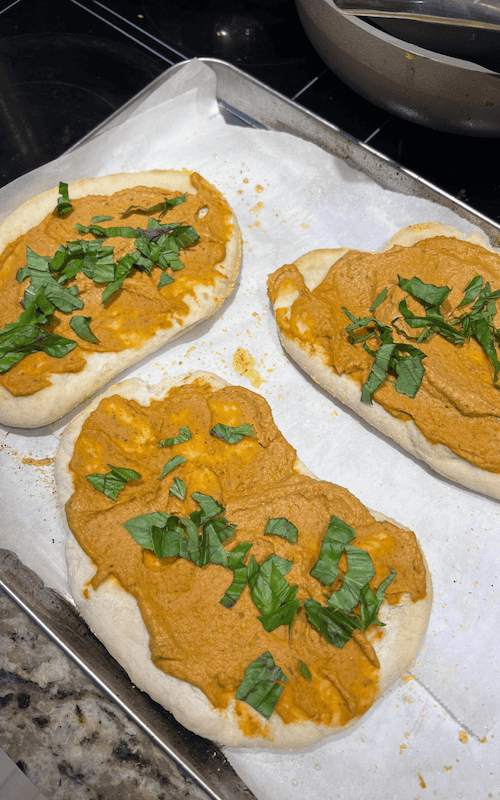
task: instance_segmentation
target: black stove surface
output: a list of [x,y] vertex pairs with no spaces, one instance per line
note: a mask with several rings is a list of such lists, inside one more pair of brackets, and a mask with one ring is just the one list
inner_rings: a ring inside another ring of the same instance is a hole
[[180,3],[169,0],[54,0],[48,4],[37,0],[0,0],[0,135],[1,139],[0,186],[61,154],[173,64],[194,57],[214,57],[230,62],[411,170],[500,223],[500,173],[497,156],[500,140],[470,137],[434,131],[396,117],[363,99],[340,81],[317,56],[301,27],[293,0],[184,0]]

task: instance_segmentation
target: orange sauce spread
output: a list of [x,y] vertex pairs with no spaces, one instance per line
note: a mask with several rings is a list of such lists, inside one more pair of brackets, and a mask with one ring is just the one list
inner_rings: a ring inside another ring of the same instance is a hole
[[[323,604],[331,590],[310,575],[333,513],[355,528],[356,539],[352,542],[370,553],[376,572],[371,585],[376,588],[389,574],[389,565],[398,573],[386,592],[388,601],[394,603],[407,591],[415,602],[426,594],[425,568],[413,533],[376,521],[359,501],[343,488],[299,474],[295,469],[296,453],[277,430],[265,399],[243,388],[231,387],[215,390],[198,378],[194,383],[172,389],[165,399],[145,407],[116,395],[102,400],[98,408],[87,418],[76,444],[70,467],[74,476],[75,490],[66,507],[69,525],[81,546],[98,567],[92,582],[94,589],[111,576],[136,598],[149,633],[152,660],[158,668],[200,688],[216,708],[224,709],[234,697],[248,665],[268,650],[288,678],[274,711],[287,723],[305,719],[336,727],[363,713],[376,698],[379,671],[376,656],[366,633],[339,649],[329,644],[308,621],[301,605],[290,630],[284,624],[268,634],[258,619],[259,612],[247,587],[231,609],[219,603],[234,578],[230,569],[212,563],[201,568],[185,558],[161,558],[137,544],[122,524],[137,515],[162,510],[185,517],[199,508],[190,495],[197,491],[212,496],[225,508],[223,516],[236,526],[236,533],[223,544],[230,551],[240,542],[252,542],[245,563],[252,554],[260,565],[272,552],[294,562],[286,580],[299,587],[297,599],[314,598]],[[110,465],[135,469],[143,478],[126,484],[115,502],[93,488],[84,476],[94,472],[107,473]],[[267,721],[244,702],[237,700],[235,710],[242,730],[248,735],[266,735]],[[209,433],[217,422],[232,426],[250,423],[255,433],[232,445]],[[297,543],[263,533],[269,518],[285,517],[299,529]],[[158,441],[175,436],[184,425],[190,428],[192,439],[169,447],[158,447]],[[184,480],[187,490],[184,501],[168,494],[175,477]],[[159,480],[163,467],[176,454],[188,460]],[[311,680],[301,675],[301,661],[310,669]],[[347,569],[343,554],[340,569]]]
[[[425,283],[448,287],[452,290],[440,308],[445,320],[458,306],[471,279],[482,275],[484,285],[488,280],[493,291],[500,288],[500,257],[480,246],[448,237],[434,237],[408,247],[396,246],[382,254],[351,251],[338,260],[318,287],[309,292],[296,265],[286,265],[269,278],[269,293],[272,300],[283,283],[287,290],[296,290],[299,294],[290,311],[279,309],[275,317],[283,333],[312,350],[338,375],[346,374],[362,387],[373,365],[373,358],[360,344],[350,345],[346,328],[350,321],[342,309],[346,308],[356,317],[372,316],[389,326],[396,317],[401,330],[404,326],[398,304],[406,297],[409,310],[419,316],[425,315],[423,306],[398,286],[398,276],[409,279],[416,276]],[[430,443],[442,443],[474,465],[492,472],[500,472],[500,391],[494,384],[494,366],[476,339],[457,346],[439,335],[420,343],[397,334],[394,330],[394,341],[408,341],[426,354],[423,364],[425,371],[421,386],[413,399],[397,391],[388,380],[375,391],[373,398],[395,417],[404,421],[412,420]],[[387,297],[373,312],[369,310],[377,297],[386,287],[388,291]],[[378,346],[372,338],[367,344],[375,350]],[[495,325],[500,327],[500,312],[495,315]],[[415,338],[421,330],[408,331]],[[455,315],[471,309],[466,306]]]
[[[170,328],[175,321],[180,322],[189,312],[188,300],[196,286],[213,286],[217,279],[225,276],[225,269],[217,267],[225,257],[227,243],[232,233],[229,208],[220,194],[195,172],[189,177],[196,193],[188,193],[186,202],[172,208],[161,218],[158,213],[147,214],[138,212],[124,213],[131,205],[147,208],[182,194],[157,188],[139,187],[123,190],[108,196],[89,196],[71,201],[74,210],[61,218],[55,210],[45,220],[9,245],[0,256],[0,327],[17,320],[23,309],[20,305],[30,278],[19,284],[16,279],[17,271],[26,265],[27,246],[39,255],[53,257],[60,244],[81,239],[94,240],[94,235],[77,232],[76,223],[87,227],[95,216],[111,217],[100,225],[104,227],[122,226],[146,229],[149,215],[165,225],[175,222],[192,226],[200,237],[194,244],[181,249],[179,257],[185,267],[172,274],[174,282],[157,289],[162,270],[154,266],[150,274],[133,269],[121,287],[103,306],[102,294],[107,284],[97,283],[80,272],[65,288],[76,284],[85,307],[72,313],[54,312],[49,329],[59,335],[77,342],[77,347],[60,359],[41,353],[31,354],[25,357],[0,378],[0,383],[14,396],[30,395],[49,385],[51,374],[82,371],[89,353],[114,351],[140,347],[159,330]],[[78,337],[69,324],[73,315],[91,317],[90,328],[101,343],[90,343]],[[103,244],[114,248],[114,262],[135,249],[135,239],[117,238],[103,239]]]

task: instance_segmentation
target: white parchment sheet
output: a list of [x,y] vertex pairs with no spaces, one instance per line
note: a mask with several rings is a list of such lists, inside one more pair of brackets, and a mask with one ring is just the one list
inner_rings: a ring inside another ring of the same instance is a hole
[[[346,486],[366,504],[416,531],[433,575],[434,603],[429,629],[416,664],[355,730],[302,753],[226,750],[227,757],[260,800],[387,798],[500,798],[500,643],[495,623],[499,618],[500,504],[441,479],[353,416],[300,372],[282,351],[266,293],[266,275],[310,249],[321,247],[380,248],[400,227],[417,222],[442,221],[468,231],[473,227],[437,204],[387,191],[317,147],[287,134],[228,126],[220,116],[215,97],[215,74],[197,60],[187,63],[124,122],[71,153],[15,181],[0,192],[0,215],[5,216],[24,200],[65,180],[159,167],[196,169],[222,190],[238,216],[243,236],[243,264],[235,292],[219,313],[127,374],[139,375],[152,383],[199,368],[212,371],[229,381],[261,392],[270,403],[277,425],[305,463],[319,477]],[[12,550],[51,587],[68,597],[64,558],[64,538],[53,486],[53,460],[66,419],[37,431],[0,428],[0,496],[2,500],[1,546]],[[245,372],[238,368],[238,354],[253,366]]]

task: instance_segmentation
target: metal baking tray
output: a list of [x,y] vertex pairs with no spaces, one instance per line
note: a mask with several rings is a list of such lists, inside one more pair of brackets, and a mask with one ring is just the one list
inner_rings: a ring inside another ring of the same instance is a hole
[[[229,764],[221,751],[210,742],[192,734],[177,723],[174,718],[132,685],[126,673],[111,657],[69,604],[50,589],[10,551],[0,549],[0,588],[4,590],[130,717],[171,758],[214,800],[250,800],[253,796]],[[215,72],[217,79],[217,96],[220,109],[228,124],[287,132],[311,142],[371,177],[376,183],[391,190],[432,200],[452,210],[460,216],[481,228],[494,245],[500,243],[500,225],[361,142],[223,60],[200,59]],[[123,107],[71,149],[75,149],[95,136],[119,124],[149,95],[181,68],[185,62],[181,62],[166,71]]]

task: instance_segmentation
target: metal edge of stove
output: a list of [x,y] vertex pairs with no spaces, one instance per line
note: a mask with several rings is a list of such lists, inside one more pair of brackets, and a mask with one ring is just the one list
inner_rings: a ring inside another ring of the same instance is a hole
[[211,742],[188,731],[176,721],[174,717],[133,685],[125,671],[109,654],[104,646],[93,634],[74,608],[54,591],[46,587],[34,572],[23,564],[13,552],[0,548],[0,588],[26,612],[29,616],[96,684],[105,693],[179,766],[203,789],[211,800],[252,800],[254,796],[237,775],[218,747]]
[[[250,800],[254,797],[215,745],[185,730],[174,718],[132,685],[126,674],[69,604],[48,587],[10,551],[0,549],[0,586],[83,671],[141,728],[214,800]],[[287,132],[313,143],[369,176],[377,183],[385,188],[422,197],[444,205],[483,230],[493,243],[500,243],[500,225],[353,137],[229,63],[211,58],[199,58],[217,74],[217,98],[221,112],[228,123],[246,127]],[[70,152],[124,121],[149,96],[187,62],[183,61],[169,68],[100,125],[70,148]]]

